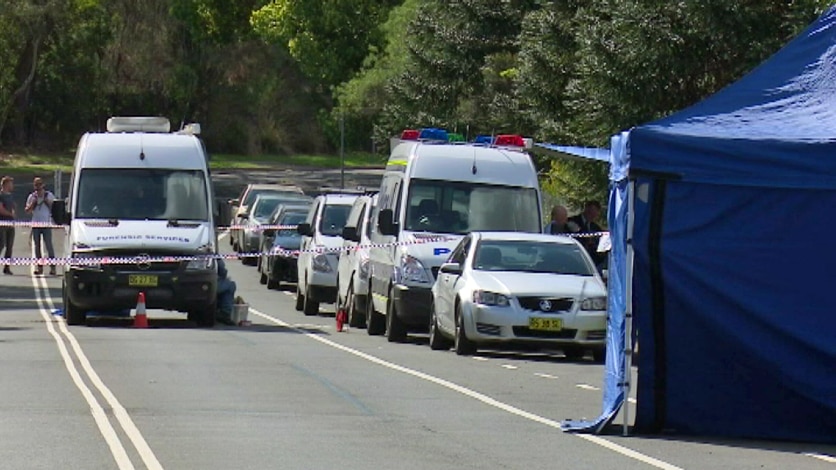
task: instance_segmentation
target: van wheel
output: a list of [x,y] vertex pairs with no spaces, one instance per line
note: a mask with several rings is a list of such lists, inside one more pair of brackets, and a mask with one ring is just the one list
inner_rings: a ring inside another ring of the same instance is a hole
[[65,321],[69,325],[81,325],[86,324],[86,312],[71,303],[68,296],[66,287],[64,287],[63,298],[63,305]]
[[268,276],[263,272],[261,272],[259,281],[261,285],[265,285],[268,284]]
[[296,297],[295,310],[298,311],[302,311],[304,307],[305,297],[301,293],[298,283],[297,284],[296,293]]
[[456,323],[454,344],[454,348],[457,355],[471,355],[477,353],[477,348],[474,342],[467,338],[465,329],[463,323],[463,315],[459,306],[456,310]]
[[386,337],[389,342],[405,342],[407,334],[405,326],[398,316],[393,298],[392,292],[390,291],[389,296],[389,300],[387,303],[386,328]]
[[429,345],[432,350],[446,350],[450,348],[450,341],[439,331],[437,317],[434,306],[433,304],[431,307],[431,311],[429,327]]
[[386,325],[384,316],[375,310],[372,298],[372,294],[370,289],[367,308],[367,334],[375,336],[383,334],[385,330]]
[[318,315],[319,311],[319,302],[311,300],[310,285],[306,289],[306,294],[304,297],[303,313],[307,316],[311,316]]
[[273,279],[268,276],[266,282],[267,289],[274,290],[279,288],[279,281]]
[[193,310],[188,312],[187,315],[188,320],[193,322],[202,327],[212,327],[215,325],[216,321],[217,306],[215,302],[212,303],[199,310]]

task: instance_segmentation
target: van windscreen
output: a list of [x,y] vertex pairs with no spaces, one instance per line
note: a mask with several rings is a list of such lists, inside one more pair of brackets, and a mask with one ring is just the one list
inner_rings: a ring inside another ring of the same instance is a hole
[[196,170],[162,169],[108,169],[93,168],[81,170],[78,186],[78,201],[74,217],[79,218],[134,220],[184,220],[207,221],[209,217],[205,178],[203,172]]
[[413,179],[410,184],[406,208],[405,229],[410,231],[461,234],[477,231],[512,231],[536,233],[541,231],[539,205],[537,191],[533,188],[516,187],[464,182]]

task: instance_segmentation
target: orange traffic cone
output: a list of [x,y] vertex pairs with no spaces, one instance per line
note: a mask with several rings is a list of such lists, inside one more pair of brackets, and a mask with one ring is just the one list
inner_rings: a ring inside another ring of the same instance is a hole
[[148,322],[146,313],[145,300],[145,295],[143,291],[138,294],[138,299],[136,309],[136,315],[135,313],[133,328],[148,328]]
[[338,332],[342,332],[347,321],[347,311],[343,308],[337,309],[336,318],[336,328]]

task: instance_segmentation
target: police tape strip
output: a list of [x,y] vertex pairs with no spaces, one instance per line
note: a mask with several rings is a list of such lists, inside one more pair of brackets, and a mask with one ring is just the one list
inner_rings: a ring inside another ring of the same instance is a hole
[[[94,256],[42,258],[24,257],[0,258],[0,266],[21,266],[26,265],[49,266],[92,266],[104,264],[129,264],[168,263],[216,259],[233,260],[245,258],[255,258],[265,255],[269,256],[280,255],[287,257],[297,257],[303,253],[314,253],[318,254],[335,253],[375,248],[383,248],[395,246],[406,246],[457,240],[459,237],[441,236],[428,236],[406,241],[383,243],[360,244],[348,247],[324,248],[326,247],[304,250],[288,250],[280,248],[273,248],[267,252],[257,252],[222,254],[167,256]],[[608,238],[610,232],[598,232],[587,234],[570,234],[570,236],[602,236]]]

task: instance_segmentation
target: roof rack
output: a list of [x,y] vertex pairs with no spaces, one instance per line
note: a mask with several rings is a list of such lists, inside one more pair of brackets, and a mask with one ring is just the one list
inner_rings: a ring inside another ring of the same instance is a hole
[[141,132],[150,133],[170,133],[170,121],[164,117],[110,117],[107,122],[107,133],[114,133]]
[[363,187],[358,186],[357,188],[348,188],[326,187],[319,187],[316,194],[323,195],[333,194],[337,195],[341,194],[350,195],[364,195],[370,192]]

